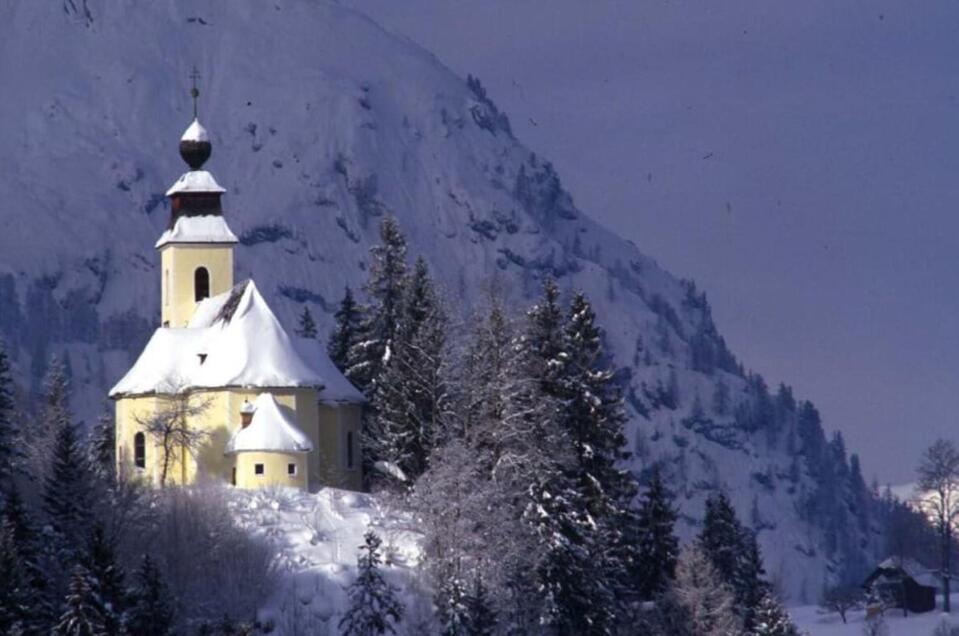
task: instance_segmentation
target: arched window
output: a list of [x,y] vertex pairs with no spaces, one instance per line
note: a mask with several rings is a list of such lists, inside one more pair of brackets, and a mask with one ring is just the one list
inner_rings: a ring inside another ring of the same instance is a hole
[[348,469],[353,469],[354,465],[354,442],[353,431],[348,431],[346,438],[346,461]]
[[210,295],[210,276],[208,271],[206,268],[201,266],[195,270],[194,279],[195,301],[198,302],[209,297]]
[[136,468],[141,469],[145,469],[145,434],[142,432],[137,432],[134,437],[134,463]]

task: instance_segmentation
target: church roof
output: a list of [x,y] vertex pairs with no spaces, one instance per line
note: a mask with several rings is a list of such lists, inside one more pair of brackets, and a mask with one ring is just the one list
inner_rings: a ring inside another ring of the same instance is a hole
[[154,246],[158,249],[168,243],[226,243],[233,244],[239,241],[230,229],[222,215],[203,215],[201,216],[182,216],[177,219],[173,227],[165,231]]
[[206,142],[210,141],[209,135],[205,127],[195,118],[185,131],[181,137],[181,141]]
[[[200,302],[187,328],[158,328],[133,367],[110,391],[110,397],[177,392],[187,389],[237,387],[283,388],[298,387],[321,388],[320,399],[325,401],[324,391],[327,385],[333,387],[332,395],[348,397],[351,392],[343,385],[348,383],[335,368],[324,368],[323,373],[306,363],[298,350],[301,343],[289,337],[251,280],[239,284],[229,291]],[[323,351],[317,356],[310,350],[309,359],[326,367],[327,357]]]
[[180,193],[214,193],[221,194],[227,191],[220,186],[211,173],[205,170],[192,170],[182,174],[166,193],[167,198]]
[[300,452],[309,452],[313,448],[310,440],[296,425],[287,410],[280,406],[271,393],[261,393],[253,403],[254,412],[249,425],[235,432],[227,444],[225,453],[234,453],[247,451]]

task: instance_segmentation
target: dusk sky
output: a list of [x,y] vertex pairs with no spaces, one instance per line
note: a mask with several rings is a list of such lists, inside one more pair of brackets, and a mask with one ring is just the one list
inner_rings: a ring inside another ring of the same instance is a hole
[[692,278],[708,293],[720,330],[746,366],[762,373],[772,386],[783,380],[821,409],[827,430],[841,429],[851,450],[861,454],[867,478],[877,476],[881,483],[912,481],[919,454],[937,435],[959,440],[959,149],[959,4],[948,2],[853,1],[757,2],[562,0],[550,1],[342,0],[426,47],[461,75],[479,75],[494,100],[509,113],[518,138],[553,162],[580,208],[628,238],[678,276]]

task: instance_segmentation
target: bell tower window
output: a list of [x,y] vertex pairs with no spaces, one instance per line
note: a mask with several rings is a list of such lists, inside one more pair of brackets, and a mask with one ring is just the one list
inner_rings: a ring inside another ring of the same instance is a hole
[[199,302],[209,297],[210,295],[210,276],[208,270],[204,267],[201,266],[196,269],[194,275],[194,281],[195,301]]
[[137,469],[145,469],[145,434],[142,432],[137,432],[134,437],[134,464]]

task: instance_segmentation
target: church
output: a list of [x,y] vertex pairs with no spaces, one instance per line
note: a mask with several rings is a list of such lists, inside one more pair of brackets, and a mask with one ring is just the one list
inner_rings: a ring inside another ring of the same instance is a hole
[[291,336],[279,322],[252,280],[234,282],[234,250],[239,242],[227,224],[220,202],[225,191],[203,166],[213,151],[208,133],[195,117],[180,140],[179,151],[189,168],[167,191],[171,211],[169,224],[155,245],[160,259],[161,323],[133,366],[109,392],[116,405],[116,472],[121,479],[138,479],[155,486],[191,484],[201,480],[222,480],[244,489],[278,485],[306,489],[328,486],[357,490],[361,489],[360,422],[363,397],[332,363],[318,340]]

